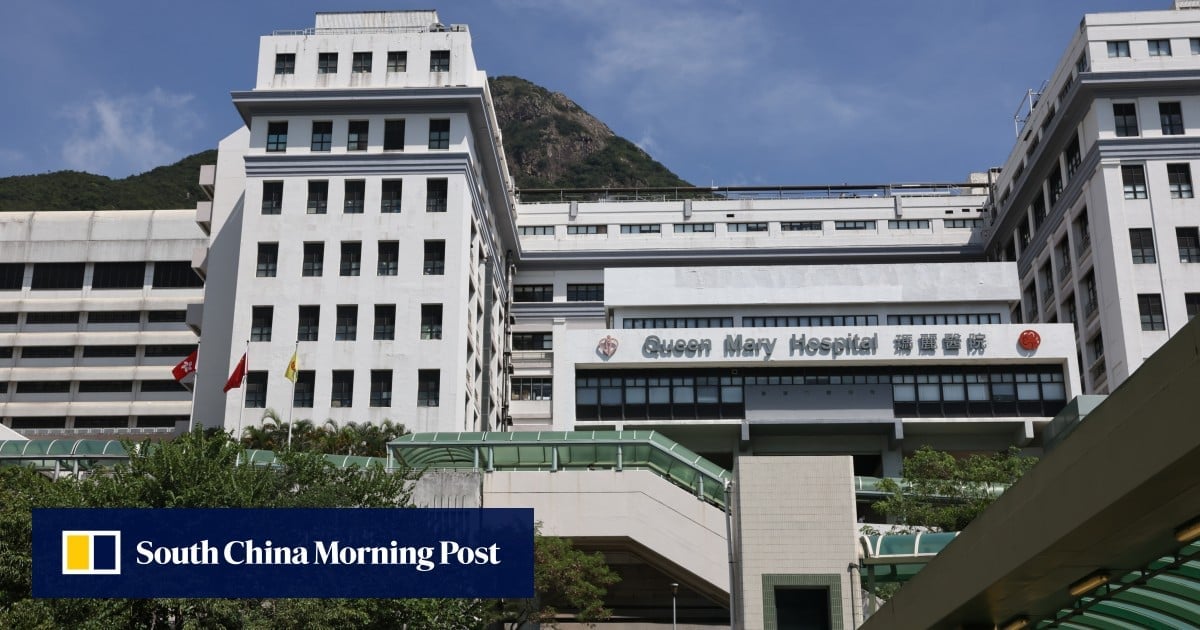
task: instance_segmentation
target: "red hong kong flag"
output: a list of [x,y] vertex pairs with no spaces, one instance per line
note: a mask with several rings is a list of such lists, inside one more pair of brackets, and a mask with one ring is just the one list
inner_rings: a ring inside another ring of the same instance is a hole
[[198,350],[195,350],[187,357],[173,368],[172,373],[176,381],[181,381],[190,374],[196,372],[196,366]]
[[224,387],[224,392],[241,387],[246,371],[246,366],[247,358],[245,353],[228,379]]

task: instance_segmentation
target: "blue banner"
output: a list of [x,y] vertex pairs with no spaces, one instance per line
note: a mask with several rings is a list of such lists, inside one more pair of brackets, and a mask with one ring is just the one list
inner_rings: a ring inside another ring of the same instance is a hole
[[533,509],[34,509],[33,514],[33,597],[139,598],[323,598],[344,597],[367,598],[463,597],[474,598],[525,598],[533,596]]

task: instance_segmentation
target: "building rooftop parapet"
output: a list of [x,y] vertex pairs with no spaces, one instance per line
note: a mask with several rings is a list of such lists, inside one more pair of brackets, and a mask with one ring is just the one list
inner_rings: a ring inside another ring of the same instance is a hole
[[300,29],[281,29],[272,31],[271,36],[297,36],[330,35],[386,34],[409,33],[469,32],[467,25],[463,24],[446,25],[436,23],[422,26],[381,26],[359,27],[312,27]]
[[569,201],[622,201],[726,200],[781,199],[823,199],[901,197],[941,197],[985,194],[986,183],[895,183],[889,184],[843,184],[754,186],[581,188],[536,188],[518,189],[516,193],[520,203],[559,203]]

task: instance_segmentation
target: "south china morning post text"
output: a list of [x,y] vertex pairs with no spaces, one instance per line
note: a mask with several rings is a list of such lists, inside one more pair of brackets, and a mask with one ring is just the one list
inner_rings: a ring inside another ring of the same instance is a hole
[[531,509],[42,509],[34,510],[33,589],[34,597],[230,597],[456,597],[517,598],[533,596],[533,513]]

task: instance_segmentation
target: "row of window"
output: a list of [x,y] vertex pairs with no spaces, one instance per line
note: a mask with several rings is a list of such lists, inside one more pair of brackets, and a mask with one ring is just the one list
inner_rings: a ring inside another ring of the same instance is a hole
[[[1137,108],[1135,103],[1113,103],[1114,129],[1116,137],[1133,137],[1141,135],[1138,119]],[[1160,122],[1160,130],[1163,135],[1181,135],[1185,133],[1185,129],[1180,102],[1159,102],[1158,106]]]
[[[377,246],[376,276],[399,276],[399,241],[378,241]],[[362,265],[362,243],[357,241],[340,242],[339,276],[352,277],[361,275]],[[445,242],[441,240],[424,240],[422,271],[423,275],[445,275]],[[319,277],[323,275],[325,251],[325,244],[321,242],[304,242],[303,246],[301,277]],[[256,277],[276,277],[278,273],[279,244],[274,242],[259,242],[257,246]]]
[[[359,313],[359,306],[355,304],[335,306],[334,339],[338,341],[357,341]],[[396,304],[375,304],[373,313],[372,339],[382,341],[394,340],[396,329]],[[299,305],[298,312],[296,341],[319,341],[321,305]],[[250,341],[266,342],[272,340],[273,332],[274,307],[268,305],[252,306]],[[420,339],[434,340],[442,338],[443,304],[421,304]]]
[[[1173,56],[1173,52],[1171,40],[1166,38],[1146,39],[1148,53],[1149,57],[1168,57]],[[1113,40],[1106,42],[1107,56],[1111,58],[1131,58],[1129,40]],[[1188,38],[1191,55],[1200,55],[1200,38]]]
[[72,419],[61,417],[13,417],[8,421],[11,428],[20,430],[39,429],[62,429],[66,428],[83,429],[102,429],[136,427],[141,428],[174,428],[177,424],[189,422],[189,415],[148,415],[132,417],[132,424],[130,416],[76,416]]
[[[353,408],[355,370],[331,370],[329,374],[330,381],[330,406],[334,408]],[[393,394],[393,370],[369,370],[370,385],[368,407],[391,407]],[[418,407],[438,407],[440,403],[440,370],[423,370],[417,370],[417,398],[416,403]],[[248,371],[246,377],[245,408],[265,408],[268,388],[268,373],[264,371]],[[299,370],[294,384],[293,405],[299,408],[314,408],[316,372],[311,370]]]
[[197,348],[194,344],[157,344],[144,346],[130,345],[81,345],[82,351],[77,350],[81,346],[67,345],[24,346],[16,348],[0,345],[0,359],[20,358],[25,359],[122,358],[147,358],[166,357],[183,359]]
[[[184,392],[189,391],[173,379],[136,381],[130,380],[110,380],[78,381],[74,384],[70,381],[15,381],[11,392],[15,394],[47,394],[72,393],[73,388],[77,393],[133,393],[136,387],[139,392]],[[6,383],[0,381],[0,395],[6,394]]]
[[[428,178],[426,182],[426,194],[425,211],[429,213],[445,213],[448,208],[448,181],[443,178]],[[361,214],[365,212],[366,180],[345,180],[344,185],[342,210],[344,214]],[[380,184],[380,213],[401,213],[402,207],[403,179],[383,179]],[[325,180],[308,180],[307,185],[306,214],[327,214],[329,205],[329,182]],[[261,204],[261,213],[265,215],[281,215],[283,206],[283,181],[264,181],[263,186]]]
[[[769,232],[769,222],[725,222],[727,233]],[[608,235],[608,225],[602,224],[566,225],[567,235]],[[908,220],[888,220],[888,230],[931,229],[932,219],[910,219]],[[823,221],[786,221],[780,223],[781,231],[823,231]],[[620,234],[658,234],[662,232],[663,224],[620,224]],[[674,233],[714,233],[716,223],[684,223],[672,224]],[[835,230],[875,230],[877,225],[877,221],[834,221]],[[972,229],[982,227],[982,219],[943,219],[944,227],[951,229]],[[556,226],[545,225],[541,226],[520,226],[520,234],[524,236],[554,236]]]
[[[371,51],[351,52],[351,71],[356,74],[372,72],[374,56]],[[336,74],[338,70],[339,52],[320,52],[317,59],[317,74]],[[398,73],[407,72],[408,51],[388,51],[386,55],[387,62],[386,69],[388,73]],[[274,74],[279,75],[291,75],[295,73],[296,61],[296,53],[277,53],[275,57]],[[430,72],[448,72],[450,68],[450,50],[434,50],[430,51],[429,62]]]
[[[1174,199],[1193,198],[1194,194],[1189,163],[1173,163],[1166,165],[1170,197]],[[1144,165],[1122,165],[1121,169],[1124,199],[1144,199],[1148,198],[1145,169]]]
[[[553,284],[538,284],[536,285],[514,285],[513,290],[513,302],[553,302]],[[595,302],[604,300],[604,285],[597,283],[589,283],[585,284],[567,284],[567,301],[580,301]]]
[[[890,388],[893,411],[897,417],[1022,416],[1054,416],[1066,403],[1066,392],[1062,371],[1042,368],[965,368],[942,366],[882,371],[868,368],[820,373],[804,370],[729,370],[581,372],[576,377],[576,416],[578,420],[739,419],[746,417],[746,388],[781,387],[826,387],[832,385],[862,385],[866,388]],[[758,396],[768,393],[761,390],[754,393]]]
[[[1141,327],[1145,331],[1165,330],[1165,322],[1162,296],[1158,294],[1138,294],[1138,302]],[[1185,311],[1189,321],[1200,314],[1200,293],[1184,293]]]
[[[1153,264],[1157,262],[1157,258],[1152,228],[1135,228],[1129,230],[1132,260],[1136,264]],[[1176,227],[1176,241],[1179,260],[1183,263],[1200,263],[1200,228],[1194,227]]]
[[[171,288],[198,288],[203,286],[203,281],[193,270],[189,261],[159,261],[151,263],[139,261],[135,262],[92,262],[91,289],[143,289],[146,284],[146,265],[152,265],[151,287],[156,289]],[[84,288],[87,263],[79,262],[61,262],[57,263],[33,263],[30,284],[30,290],[67,290]],[[26,263],[0,263],[0,290],[21,290],[23,287]]]
[[[311,121],[310,152],[330,152],[333,146],[333,121]],[[405,147],[405,133],[406,125],[404,119],[390,119],[384,121],[384,132],[383,151],[403,151]],[[347,126],[346,151],[367,151],[370,120],[350,120]],[[267,127],[267,135],[265,148],[267,152],[284,152],[288,149],[289,121],[269,121]],[[450,139],[450,119],[430,119],[428,127],[428,148],[434,150],[449,149]]]
[[[746,327],[823,327],[872,326],[880,324],[878,315],[805,315],[801,316],[742,316],[740,325]],[[1000,313],[952,313],[948,314],[907,314],[887,315],[887,325],[946,325],[997,324],[1001,323]],[[734,328],[734,317],[675,317],[671,318],[623,318],[622,327],[627,329],[682,328]]]
[[[25,312],[24,325],[49,325],[108,324],[173,323],[185,322],[186,310],[155,310],[151,311],[33,311]],[[17,325],[19,312],[0,312],[0,326]],[[81,318],[86,320],[81,323]]]

